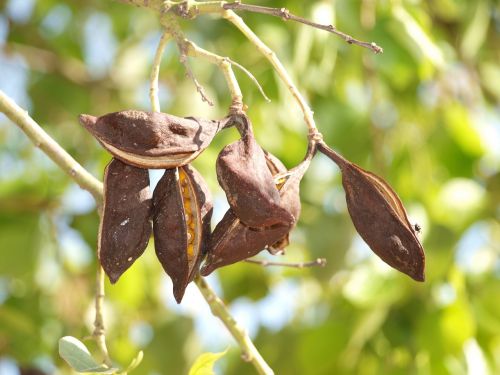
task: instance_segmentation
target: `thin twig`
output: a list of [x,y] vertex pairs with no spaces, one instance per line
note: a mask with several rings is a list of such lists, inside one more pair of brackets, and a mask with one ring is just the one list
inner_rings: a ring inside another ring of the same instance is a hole
[[243,109],[243,98],[241,90],[233,71],[230,62],[226,59],[202,48],[198,46],[193,42],[188,40],[187,38],[182,38],[184,39],[177,41],[182,45],[182,49],[191,56],[203,58],[212,63],[218,66],[221,70],[227,83],[231,97],[231,110],[237,112]]
[[165,32],[173,38],[176,42],[180,55],[179,59],[180,63],[184,66],[186,74],[193,82],[197,90],[200,95],[202,100],[211,106],[214,105],[210,98],[207,96],[203,87],[196,78],[190,67],[188,59],[188,55],[185,44],[183,42],[185,38],[177,21],[174,15],[170,13],[164,13],[161,19],[162,24],[165,28]]
[[242,350],[242,356],[245,361],[252,363],[260,375],[271,375],[275,373],[273,371],[262,357],[244,329],[239,325],[229,313],[228,309],[220,298],[215,293],[201,276],[198,275],[195,279],[195,282],[203,296],[208,303],[213,314],[218,317],[230,332]]
[[230,64],[235,66],[244,72],[253,82],[257,87],[261,94],[267,102],[272,102],[269,98],[265,93],[263,88],[253,74],[243,66],[227,57],[225,59],[230,62]]
[[160,108],[158,92],[158,83],[160,67],[163,54],[167,43],[169,39],[170,35],[167,30],[164,30],[159,41],[154,58],[151,71],[150,80],[150,91],[149,93],[153,112],[160,112]]
[[25,110],[20,107],[10,98],[0,90],[0,111],[5,113],[6,116],[24,132],[33,143],[37,147],[41,150],[48,156],[83,189],[89,191],[99,205],[102,200],[103,188],[101,182],[94,177],[85,169],[71,156],[53,139],[33,120]]
[[277,266],[284,267],[297,268],[301,269],[311,267],[317,267],[315,266],[324,267],[327,262],[325,258],[318,258],[313,261],[305,262],[294,263],[284,262],[278,262],[265,260],[251,259],[246,259],[243,261],[247,263],[256,264],[264,267],[273,266]]
[[92,336],[94,338],[101,353],[105,364],[111,367],[112,363],[108,353],[107,345],[106,344],[105,331],[103,313],[103,306],[105,294],[105,289],[104,285],[105,279],[105,274],[101,266],[98,264],[96,275],[95,307],[95,311],[94,330]]
[[244,72],[252,81],[256,86],[266,101],[270,102],[270,100],[265,93],[262,87],[258,81],[249,70],[240,64],[227,57],[220,56],[204,49],[200,47],[193,42],[185,38],[184,41],[187,51],[190,56],[203,58],[212,63],[217,65],[223,72],[229,87],[232,95],[237,94],[241,95],[241,90],[237,87],[238,83],[232,71],[231,66],[232,64]]
[[182,43],[186,51],[190,56],[203,58],[208,61],[218,66],[221,70],[226,80],[232,98],[233,108],[235,103],[239,103],[242,107],[242,93],[231,66],[234,65],[243,71],[255,84],[266,101],[270,102],[270,100],[265,93],[262,87],[255,77],[246,68],[227,57],[223,57],[202,48],[186,38],[179,42]]
[[261,6],[246,4],[239,2],[232,3],[225,3],[221,6],[227,10],[238,10],[269,15],[281,18],[286,21],[291,20],[297,22],[322,30],[335,34],[341,38],[349,44],[354,44],[371,50],[377,54],[383,52],[383,49],[374,42],[367,42],[361,41],[337,29],[335,26],[316,23],[302,17],[294,15],[286,8],[276,8]]
[[182,46],[178,44],[180,56],[179,60],[184,67],[187,75],[193,82],[197,90],[201,97],[202,101],[206,102],[208,105],[213,106],[214,104],[211,99],[207,95],[203,87],[196,78],[193,73],[189,64],[186,51]]

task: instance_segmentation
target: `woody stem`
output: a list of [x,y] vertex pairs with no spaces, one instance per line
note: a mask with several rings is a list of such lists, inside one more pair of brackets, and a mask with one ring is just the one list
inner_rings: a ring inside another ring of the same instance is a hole
[[230,314],[227,308],[223,302],[211,288],[204,279],[204,278],[198,275],[195,279],[195,283],[203,296],[209,305],[213,315],[217,316],[227,328],[242,350],[242,357],[244,360],[253,364],[260,375],[271,375],[275,373],[273,371],[265,361],[255,346],[246,332]]
[[104,288],[105,276],[104,271],[100,265],[98,265],[96,275],[95,307],[95,311],[94,330],[92,336],[95,340],[100,351],[103,356],[105,364],[111,367],[112,363],[108,353],[106,342],[104,322],[103,313],[103,306],[105,294],[105,286]]

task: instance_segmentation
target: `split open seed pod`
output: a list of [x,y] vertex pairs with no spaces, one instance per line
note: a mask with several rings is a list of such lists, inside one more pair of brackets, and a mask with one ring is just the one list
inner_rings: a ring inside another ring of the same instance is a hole
[[414,227],[409,222],[406,211],[399,197],[389,185],[380,177],[363,169],[344,158],[322,142],[318,147],[323,153],[337,164],[341,170],[343,187],[345,191],[348,210],[356,230],[369,246],[381,259],[394,268],[408,275],[417,281],[424,281],[425,256],[423,248],[416,235]]
[[156,112],[147,112],[135,110],[127,110],[98,117],[82,114],[79,118],[82,125],[115,157],[128,164],[142,168],[155,169],[167,169],[185,165],[193,160],[209,145],[216,133],[226,125],[227,120],[213,121],[190,117],[182,118],[168,114]]
[[133,263],[138,257],[142,255],[148,243],[152,231],[150,219],[152,208],[148,171],[128,165],[114,158],[106,168],[104,174],[104,195],[103,208],[98,237],[98,254],[100,262],[111,282],[115,283],[119,278]]
[[188,283],[192,281],[199,269],[200,263],[207,250],[210,233],[210,221],[212,213],[212,203],[210,194],[205,182],[202,177],[193,167],[187,165],[179,168],[166,170],[164,175],[158,183],[153,194],[153,226],[156,254],[165,271],[172,278],[174,296],[177,302],[181,302]]
[[267,227],[282,224],[286,225],[294,221],[294,217],[280,205],[280,195],[267,164],[265,154],[254,138],[250,120],[244,115],[238,115],[232,118],[241,135],[241,139],[223,148],[218,157],[216,164],[216,170],[219,183],[225,192],[230,206],[234,214],[246,225],[250,227]]

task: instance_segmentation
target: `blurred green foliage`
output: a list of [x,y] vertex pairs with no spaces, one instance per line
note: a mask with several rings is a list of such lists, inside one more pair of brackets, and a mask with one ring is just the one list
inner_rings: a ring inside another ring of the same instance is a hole
[[[329,262],[324,269],[290,270],[239,264],[222,269],[210,280],[254,338],[257,346],[277,374],[500,374],[500,48],[500,5],[496,0],[293,1],[254,2],[289,9],[293,13],[331,24],[361,40],[374,41],[385,49],[382,56],[346,43],[327,33],[262,15],[241,14],[255,32],[276,52],[311,105],[326,141],[354,162],[385,177],[405,201],[412,221],[420,223],[427,257],[427,281],[421,285],[388,268],[360,241],[348,217],[337,168],[319,155],[302,183],[303,212],[284,260],[293,261],[325,257]],[[96,241],[98,220],[90,195],[81,191],[38,150],[31,145],[18,128],[0,116],[0,367],[15,363],[24,368],[38,367],[47,373],[68,374],[70,369],[57,355],[57,341],[62,336],[86,337],[91,330]],[[148,75],[160,29],[153,12],[111,1],[0,1],[0,88],[23,106],[64,148],[98,178],[110,157],[76,121],[79,113],[102,114],[128,108],[148,109]],[[195,288],[189,288],[183,304],[176,307],[167,281],[150,247],[114,287],[107,284],[106,319],[111,357],[123,367],[142,349],[145,357],[136,374],[185,374],[201,352],[231,349],[216,365],[218,374],[254,374],[252,366],[242,361],[238,349],[202,302]],[[250,80],[237,72],[259,142],[291,167],[300,161],[306,149],[306,130],[297,106],[266,60],[228,22],[206,15],[181,24],[189,37],[201,46],[245,65],[257,78],[273,102],[267,104]],[[194,115],[217,119],[224,115],[230,99],[221,73],[205,62],[191,60],[195,74],[216,104],[212,109],[202,102],[179,62],[177,52],[171,43],[167,48],[161,70],[160,97],[163,111],[182,116]],[[195,162],[214,192],[221,217],[225,199],[215,179],[214,164],[220,148],[237,137],[233,130],[218,135],[211,147]]]

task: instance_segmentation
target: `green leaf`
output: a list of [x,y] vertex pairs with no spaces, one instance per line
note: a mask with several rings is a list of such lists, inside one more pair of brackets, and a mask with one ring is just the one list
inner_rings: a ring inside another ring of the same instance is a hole
[[72,368],[79,372],[86,373],[90,372],[104,374],[112,374],[116,372],[117,368],[110,368],[103,364],[98,364],[92,357],[86,346],[79,340],[71,336],[64,336],[59,341],[59,354]]
[[217,353],[204,353],[199,356],[194,363],[189,372],[189,375],[216,375],[213,371],[213,367],[214,363],[226,354],[227,350],[223,352]]

